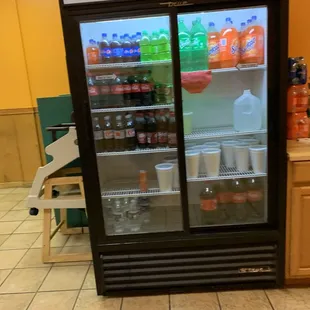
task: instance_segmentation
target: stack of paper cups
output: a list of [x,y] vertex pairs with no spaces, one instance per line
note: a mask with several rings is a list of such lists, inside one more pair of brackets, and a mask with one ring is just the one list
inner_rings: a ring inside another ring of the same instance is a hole
[[241,172],[247,172],[249,169],[249,147],[247,143],[240,143],[234,146],[234,151],[236,166],[237,170]]
[[251,160],[253,169],[255,173],[266,173],[267,165],[267,146],[265,145],[259,145],[257,146],[253,146],[249,148],[250,152]]
[[165,163],[169,163],[173,164],[173,180],[172,185],[174,189],[179,188],[179,176],[178,161],[176,157],[174,156],[168,156],[164,158],[163,162]]
[[160,191],[163,192],[172,191],[173,173],[173,164],[169,163],[163,163],[155,166]]
[[207,174],[208,177],[215,177],[219,176],[220,162],[221,154],[221,150],[218,148],[207,148],[202,151],[202,153]]
[[199,169],[200,151],[198,150],[189,150],[185,152],[186,160],[186,165],[187,177],[190,178],[197,178],[199,174]]
[[234,168],[235,166],[234,147],[234,146],[238,144],[238,141],[236,140],[228,140],[226,141],[222,141],[221,146],[221,147],[223,154],[224,163],[227,168]]

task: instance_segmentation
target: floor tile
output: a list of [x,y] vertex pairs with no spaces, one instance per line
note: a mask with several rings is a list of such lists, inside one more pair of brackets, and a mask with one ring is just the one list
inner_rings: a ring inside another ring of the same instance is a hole
[[217,298],[216,293],[193,293],[191,294],[179,294],[171,295],[170,298],[170,309],[173,310],[207,310],[205,309],[212,310],[218,310],[220,309]]
[[94,271],[94,267],[91,265],[89,268],[87,275],[83,284],[82,289],[95,289],[96,287]]
[[35,294],[33,293],[30,293],[26,294],[14,294],[0,295],[0,310],[26,310],[32,299]]
[[11,272],[13,270],[9,269],[4,269],[6,270],[0,270],[0,287],[1,285]]
[[31,304],[27,310],[55,310],[56,307],[57,309],[58,310],[69,310],[73,309],[73,307],[77,298],[79,291],[65,291],[61,292],[38,292]]
[[30,189],[29,187],[25,188],[26,187],[22,187],[20,188],[16,188],[11,192],[14,194],[27,194],[28,196]]
[[1,195],[0,193],[0,201],[7,195]]
[[17,293],[36,292],[39,288],[49,271],[50,267],[46,268],[37,268],[21,269],[17,269],[13,270],[11,274],[8,277],[3,283],[0,288],[0,293]]
[[29,208],[27,206],[27,202],[25,201],[21,201],[17,203],[12,209],[13,210],[25,210],[25,209],[29,211]]
[[3,202],[1,199],[0,201],[0,211],[8,211],[10,210],[18,204],[18,202]]
[[131,297],[127,297],[123,299],[122,310],[143,310],[147,308],[149,310],[168,310],[169,308],[169,296],[167,295],[160,295],[158,296],[151,296]]
[[310,288],[297,288],[295,289],[270,290],[265,291],[270,301],[273,306],[274,310],[306,310],[310,309]]
[[[101,296],[97,296],[96,291],[94,290],[83,290],[85,291],[81,291],[78,297],[74,310],[120,310],[121,304],[121,298],[109,298]],[[147,308],[148,310],[152,310],[148,307]],[[134,310],[139,310],[137,309],[131,309]]]
[[[68,235],[62,235],[61,233],[57,233],[53,238],[51,241],[51,247],[63,247],[67,241],[69,237]],[[43,239],[43,235],[41,234],[32,246],[31,248],[42,248]]]
[[14,232],[22,223],[22,221],[14,221],[9,222],[1,222],[0,225],[0,234],[10,234]]
[[[53,265],[51,264],[47,264],[42,262],[42,250],[40,249],[29,249],[25,255],[21,260],[16,267],[17,268],[42,268]],[[52,248],[51,251],[52,254],[56,254],[60,253],[61,249],[62,248]]]
[[[28,234],[14,234],[10,235],[10,237],[0,246],[0,250],[7,249],[29,249],[31,246],[36,240],[39,237],[40,233],[32,233]],[[1,226],[1,222],[0,224]]]
[[0,195],[6,195],[11,193],[16,189],[14,188],[1,188],[0,191]]
[[25,199],[26,196],[27,198],[27,194],[21,194],[9,193],[11,194],[7,194],[1,201],[8,202],[13,201],[18,202]]
[[222,310],[238,310],[242,309],[246,306],[246,310],[272,310],[272,309],[264,291],[260,291],[240,291],[222,292],[218,293],[219,300],[220,304]]
[[0,253],[0,269],[10,269],[15,267],[27,251],[28,250],[1,250]]
[[65,246],[79,246],[90,245],[90,243],[89,234],[81,234],[77,235],[71,235],[68,240]]
[[0,247],[1,249],[1,245],[10,237],[10,234],[5,234],[7,235],[3,234],[4,235],[0,234]]
[[53,267],[45,280],[42,285],[39,291],[47,291],[68,290],[73,290],[81,288],[87,272],[89,266],[67,266],[65,267]]
[[22,221],[26,219],[29,215],[29,211],[27,210],[15,210],[17,211],[12,210],[10,211],[8,211],[0,220],[1,222],[6,221]]
[[43,228],[43,222],[41,221],[24,221],[18,228],[15,232],[16,233],[31,233],[42,232]]

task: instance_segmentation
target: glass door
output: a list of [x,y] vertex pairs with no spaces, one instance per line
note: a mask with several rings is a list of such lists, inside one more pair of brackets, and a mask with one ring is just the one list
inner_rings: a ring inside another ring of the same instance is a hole
[[183,102],[183,118],[187,182],[190,223],[190,227],[197,227],[262,223],[267,222],[267,155],[268,151],[267,138],[267,7],[252,7],[239,9],[178,14],[178,30]]
[[169,15],[157,15],[151,17],[147,17],[100,20],[81,23],[80,27],[89,96],[89,107],[92,116],[93,132],[102,197],[102,211],[104,215],[106,235],[116,235],[179,231],[183,230],[179,183],[177,138],[174,105],[174,91],[171,56],[170,19]]

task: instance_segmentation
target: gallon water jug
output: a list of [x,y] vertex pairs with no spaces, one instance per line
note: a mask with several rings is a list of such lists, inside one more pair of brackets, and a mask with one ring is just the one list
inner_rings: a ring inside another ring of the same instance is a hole
[[235,100],[234,105],[234,129],[237,131],[252,131],[261,129],[262,123],[262,108],[261,104],[260,99],[251,94],[251,90],[245,90],[242,96]]

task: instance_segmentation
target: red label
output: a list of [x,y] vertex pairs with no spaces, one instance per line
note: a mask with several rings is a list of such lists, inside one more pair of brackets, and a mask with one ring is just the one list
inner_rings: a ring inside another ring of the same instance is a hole
[[125,137],[125,131],[123,130],[114,130],[114,138],[117,139],[124,139]]
[[249,190],[247,194],[248,201],[251,202],[255,202],[262,201],[263,197],[263,191],[261,190]]
[[177,137],[176,133],[168,133],[168,144],[171,145],[176,145],[177,143]]
[[124,90],[122,85],[112,85],[111,88],[111,93],[114,94],[123,94],[124,92]]
[[158,137],[158,142],[161,143],[167,143],[168,141],[168,133],[166,132],[159,132],[157,133]]
[[135,129],[133,128],[129,128],[125,130],[125,134],[127,138],[135,137]]
[[215,199],[201,199],[200,202],[200,209],[206,211],[212,211],[217,209],[217,200]]
[[145,144],[147,139],[146,138],[146,134],[144,132],[140,132],[136,134],[138,135],[137,136],[139,144]]
[[155,132],[148,132],[147,135],[147,143],[150,144],[157,144],[157,133]]
[[129,84],[125,84],[124,83],[123,88],[124,93],[131,93],[131,86]]
[[232,198],[232,202],[235,203],[246,203],[247,199],[247,193],[245,192],[243,193],[233,193]]
[[131,87],[131,92],[133,93],[137,93],[141,92],[140,84],[132,84]]
[[218,202],[222,204],[229,203],[232,201],[232,193],[230,192],[221,192],[217,194],[217,198]]
[[104,139],[113,139],[114,137],[114,135],[113,130],[106,130],[102,133],[104,133]]
[[97,86],[90,86],[89,85],[88,90],[90,96],[95,96],[99,95],[99,87]]
[[151,84],[140,84],[141,92],[150,92],[152,91],[152,87]]
[[103,85],[105,86],[100,86],[100,93],[104,95],[107,94],[111,93],[110,92],[110,87],[107,85]]

